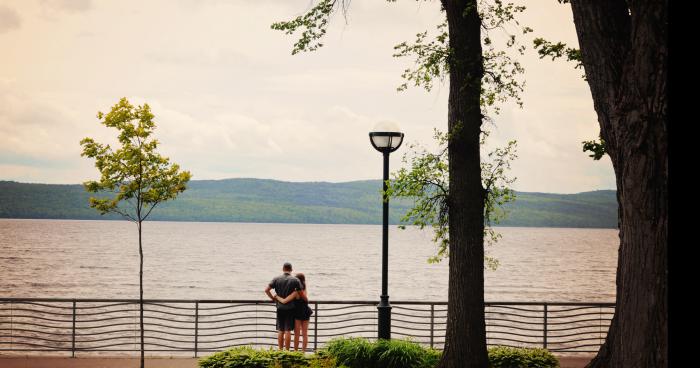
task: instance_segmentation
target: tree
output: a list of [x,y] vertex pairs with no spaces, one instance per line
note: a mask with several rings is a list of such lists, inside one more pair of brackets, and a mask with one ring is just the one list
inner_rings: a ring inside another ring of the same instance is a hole
[[[414,44],[402,43],[396,46],[397,56],[414,56],[416,61],[415,69],[407,69],[402,76],[407,82],[398,88],[404,90],[409,82],[429,90],[434,80],[442,80],[449,75],[449,92],[447,127],[447,163],[448,181],[446,190],[449,269],[448,315],[444,350],[439,367],[488,367],[486,344],[484,298],[484,212],[487,191],[482,185],[482,167],[480,148],[486,109],[492,106],[498,113],[497,103],[513,97],[519,103],[518,97],[523,85],[516,78],[523,68],[504,51],[496,50],[488,31],[495,29],[503,29],[506,24],[514,22],[514,15],[525,9],[499,0],[442,0],[441,5],[445,15],[445,22],[437,26],[438,34],[432,42],[427,39],[427,32],[419,33]],[[272,28],[290,34],[301,30],[300,37],[294,45],[292,54],[304,51],[313,51],[324,45],[319,42],[326,32],[330,15],[340,8],[345,13],[349,0],[321,0],[303,15],[290,20],[273,24]],[[516,45],[514,35],[506,33],[505,42],[508,47]],[[522,32],[527,33],[529,29],[523,27]]]
[[99,111],[97,116],[106,127],[116,128],[119,132],[118,139],[121,147],[115,150],[108,145],[97,143],[91,138],[84,138],[81,142],[83,149],[82,156],[95,159],[95,164],[101,175],[100,181],[88,181],[83,184],[87,192],[112,195],[111,197],[90,197],[90,207],[97,209],[101,214],[116,213],[137,225],[140,263],[139,272],[140,337],[141,367],[144,368],[143,269],[142,224],[159,203],[176,198],[178,194],[184,191],[192,175],[187,171],[181,171],[177,164],[171,164],[168,158],[161,156],[156,151],[159,142],[152,137],[155,128],[154,117],[148,104],[135,107],[129,103],[126,98],[122,98],[106,115]]
[[[600,127],[601,142],[584,142],[584,150],[590,150],[595,158],[606,152],[611,159],[616,177],[620,244],[618,258],[615,313],[604,344],[588,367],[668,367],[668,264],[667,260],[668,234],[668,120],[667,116],[668,0],[637,1],[613,0],[581,1],[570,0],[580,48],[580,57],[591,92]],[[556,57],[556,53],[540,47],[540,54]]]

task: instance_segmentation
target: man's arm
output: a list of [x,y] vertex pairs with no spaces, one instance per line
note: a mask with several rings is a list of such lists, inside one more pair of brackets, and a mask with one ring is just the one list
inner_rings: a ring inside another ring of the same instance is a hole
[[287,296],[288,297],[283,299],[283,298],[277,295],[275,298],[278,301],[283,304],[286,304],[293,300],[297,298],[299,292],[295,291],[294,292]]
[[267,295],[272,301],[275,301],[275,297],[272,295],[271,290],[272,288],[269,284],[265,289],[264,291]]

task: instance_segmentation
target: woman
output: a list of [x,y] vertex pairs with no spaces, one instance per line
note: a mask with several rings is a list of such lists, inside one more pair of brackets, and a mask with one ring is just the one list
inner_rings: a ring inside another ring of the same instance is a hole
[[302,273],[298,273],[294,276],[298,278],[301,284],[301,290],[297,290],[283,299],[282,297],[276,295],[276,299],[282,304],[286,304],[295,300],[295,309],[294,346],[294,350],[297,351],[299,346],[299,335],[301,335],[303,339],[302,346],[302,351],[306,351],[308,342],[308,328],[310,317],[313,312],[308,305],[308,294],[306,288],[305,275]]

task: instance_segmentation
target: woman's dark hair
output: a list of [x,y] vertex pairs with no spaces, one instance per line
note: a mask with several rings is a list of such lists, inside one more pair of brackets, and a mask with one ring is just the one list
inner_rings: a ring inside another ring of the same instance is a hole
[[298,273],[294,276],[297,278],[298,278],[301,283],[302,289],[303,290],[305,290],[306,289],[305,276],[303,273]]

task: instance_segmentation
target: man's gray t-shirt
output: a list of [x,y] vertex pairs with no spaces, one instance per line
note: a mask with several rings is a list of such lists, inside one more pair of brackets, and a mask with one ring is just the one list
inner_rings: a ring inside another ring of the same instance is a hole
[[[270,282],[269,286],[275,290],[276,294],[283,298],[285,298],[291,294],[296,290],[301,290],[301,282],[295,277],[288,273],[284,273],[284,274],[276,277]],[[294,300],[286,304],[279,303],[279,300],[276,304],[278,309],[287,310],[293,309],[295,306]]]

